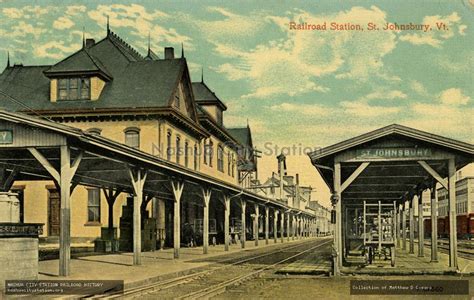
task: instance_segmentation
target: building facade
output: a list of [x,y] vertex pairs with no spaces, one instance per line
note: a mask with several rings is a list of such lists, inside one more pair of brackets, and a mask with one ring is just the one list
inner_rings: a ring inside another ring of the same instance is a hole
[[[0,89],[9,96],[2,101],[6,109],[30,114],[78,128],[92,135],[105,137],[148,153],[178,165],[230,184],[244,186],[249,182],[244,178],[244,172],[257,172],[252,155],[250,127],[227,129],[224,125],[224,113],[227,107],[206,84],[202,78],[200,82],[192,82],[184,52],[177,58],[172,47],[165,48],[162,59],[150,49],[145,57],[108,28],[106,37],[98,42],[92,39],[85,40],[81,49],[53,65],[41,66],[8,65],[0,76]],[[111,209],[108,203],[104,180],[104,188],[77,186],[71,196],[73,213],[71,217],[71,236],[77,240],[91,240],[101,236],[101,228],[112,223],[119,235],[127,200],[131,196],[120,192]],[[21,205],[21,221],[44,224],[43,237],[58,237],[60,229],[60,199],[57,182],[46,180],[42,181],[16,181],[11,189],[19,194]],[[171,191],[163,189],[158,197],[143,200],[142,217],[156,219],[157,239],[161,239],[163,244],[169,243],[172,235],[172,218]],[[181,208],[182,228],[191,227],[195,230],[202,225],[202,214],[199,203],[189,200]],[[223,230],[222,209],[216,205],[210,211],[211,226],[214,231]],[[242,130],[246,132],[245,146],[236,134]],[[246,149],[250,154],[241,155],[241,149]]]

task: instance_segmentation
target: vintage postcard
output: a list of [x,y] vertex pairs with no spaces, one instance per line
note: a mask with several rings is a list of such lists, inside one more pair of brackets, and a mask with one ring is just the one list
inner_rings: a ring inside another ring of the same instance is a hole
[[0,0],[0,299],[58,299],[213,299],[393,299],[430,298],[469,299],[474,296],[474,0],[378,1],[276,1],[196,1]]

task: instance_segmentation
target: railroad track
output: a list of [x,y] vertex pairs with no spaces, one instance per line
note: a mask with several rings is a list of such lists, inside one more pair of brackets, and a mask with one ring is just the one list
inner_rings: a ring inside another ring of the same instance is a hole
[[[206,270],[170,279],[139,287],[126,290],[126,291],[114,294],[97,295],[82,298],[89,299],[131,299],[141,297],[151,296],[157,299],[195,299],[208,298],[219,294],[225,291],[227,287],[255,277],[265,271],[272,269],[281,264],[288,262],[313,250],[332,242],[332,239],[325,239],[316,241],[304,242],[289,246],[275,249],[275,251],[255,255],[251,255],[241,259],[234,258],[223,260],[209,266]],[[172,289],[178,287],[180,289]]]
[[[467,250],[471,250],[467,248],[460,248],[458,244],[457,254],[458,252],[458,257],[461,257],[470,260],[474,260],[474,253],[473,253],[470,251],[464,251]],[[438,246],[438,250],[441,252],[449,254],[449,245],[448,245],[445,243],[439,243]],[[424,243],[424,244],[426,248],[431,248],[431,243],[427,242]],[[418,244],[418,241],[415,241],[416,244]]]

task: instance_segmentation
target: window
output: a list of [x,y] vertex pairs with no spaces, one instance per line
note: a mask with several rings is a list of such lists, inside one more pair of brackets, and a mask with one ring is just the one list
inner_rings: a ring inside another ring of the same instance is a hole
[[227,159],[228,160],[227,163],[228,174],[230,177],[231,173],[231,161],[232,159],[230,151],[229,151]]
[[99,222],[100,224],[100,190],[98,189],[88,189],[88,222]]
[[211,139],[209,142],[208,148],[208,152],[209,166],[211,167],[214,165],[212,164],[213,158],[213,143]]
[[236,163],[235,158],[233,153],[232,156],[232,169],[231,173],[232,175],[230,176],[235,177],[235,170],[236,166],[235,165]]
[[184,149],[185,161],[185,167],[188,167],[189,161],[189,144],[187,140],[184,145]]
[[181,146],[181,144],[180,146],[181,140],[179,136],[177,136],[176,141],[176,163],[180,163]]
[[194,149],[194,170],[197,170],[198,168],[198,163],[199,159],[198,152],[198,148],[197,144],[195,144]]
[[90,100],[90,78],[64,78],[58,80],[58,100]]
[[204,163],[210,165],[208,166],[212,167],[213,151],[213,144],[212,140],[209,139],[209,142],[206,144],[205,142],[204,149]]
[[217,151],[217,167],[219,171],[224,172],[224,163],[223,159],[224,159],[223,147],[220,145],[219,144]]
[[207,159],[207,150],[208,152],[207,148],[207,144],[205,140],[204,143],[204,164],[208,165],[206,164],[208,164]]
[[124,130],[125,134],[125,144],[133,148],[139,149],[140,144],[139,131],[141,131],[137,128],[128,128]]
[[88,133],[96,135],[100,135],[102,130],[98,128],[91,128],[87,130]]
[[171,131],[168,131],[167,134],[167,160],[171,160],[172,151],[172,147],[171,143],[172,137]]

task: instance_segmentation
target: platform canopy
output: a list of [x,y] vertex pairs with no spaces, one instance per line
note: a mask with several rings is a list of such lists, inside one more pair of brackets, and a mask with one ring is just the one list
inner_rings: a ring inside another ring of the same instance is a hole
[[[331,190],[333,195],[331,201],[335,209],[335,253],[334,274],[340,274],[346,252],[344,250],[344,237],[347,230],[344,220],[349,217],[344,213],[346,207],[362,206],[366,203],[375,202],[381,204],[393,204],[393,214],[398,214],[401,209],[404,215],[408,200],[410,215],[410,252],[414,246],[413,213],[415,204],[422,195],[422,191],[428,188],[435,190],[438,183],[448,190],[449,232],[449,268],[457,269],[456,205],[455,176],[457,170],[474,161],[474,145],[403,126],[394,124],[347,140],[308,154],[313,164]],[[419,220],[422,225],[423,216]],[[436,201],[432,207],[436,208]]]
[[340,167],[340,179],[342,198],[344,202],[376,201],[380,200],[389,202],[402,201],[421,189],[431,186],[434,179],[441,181],[443,186],[447,186],[445,178],[448,177],[448,160],[453,159],[456,169],[458,170],[474,160],[474,145],[396,124],[393,124],[315,151],[309,154],[312,162],[330,189],[334,192],[334,169]]
[[141,234],[140,207],[145,207],[154,197],[174,202],[174,237],[175,258],[179,258],[180,236],[180,201],[183,194],[190,198],[202,200],[207,195],[209,201],[211,192],[230,206],[230,199],[241,200],[257,205],[266,205],[279,210],[289,212],[313,219],[315,214],[295,208],[290,207],[284,202],[262,196],[241,187],[166,160],[157,156],[95,134],[42,118],[35,117],[24,114],[5,111],[0,109],[0,191],[9,191],[14,182],[19,180],[36,181],[42,180],[53,181],[60,192],[61,201],[60,232],[60,263],[59,272],[60,276],[69,276],[71,215],[75,213],[71,208],[71,194],[77,185],[96,187],[104,190],[109,206],[109,228],[113,228],[113,204],[118,194],[123,192],[134,195],[133,214],[134,264],[140,264],[141,250]]

